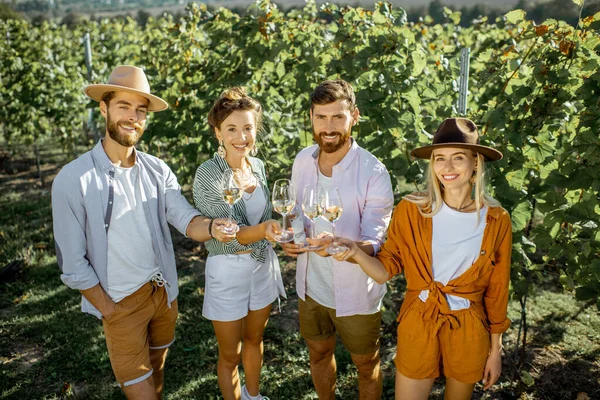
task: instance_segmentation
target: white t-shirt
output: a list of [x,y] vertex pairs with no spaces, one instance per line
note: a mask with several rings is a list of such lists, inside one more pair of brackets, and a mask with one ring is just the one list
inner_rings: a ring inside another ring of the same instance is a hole
[[[326,307],[334,309],[336,308],[334,285],[333,263],[331,257],[322,257],[312,252],[308,252],[308,260],[306,294],[318,303]],[[332,227],[330,222],[322,217],[315,219],[316,224],[315,229],[317,235],[322,231],[332,232]],[[318,184],[319,190],[326,190],[333,187],[333,179],[324,175],[319,171]],[[374,308],[364,314],[372,314],[378,312],[381,307],[381,301],[376,304]]]
[[[432,251],[432,267],[434,281],[439,282],[445,285],[450,281],[460,276],[471,267],[480,255],[482,240],[486,222],[487,206],[482,207],[479,213],[479,222],[477,212],[468,213],[455,211],[443,203],[438,213],[433,216]],[[467,299],[452,295],[445,295],[450,309],[457,310],[469,308],[471,302]],[[422,301],[426,302],[430,290],[423,290],[419,296]]]
[[246,210],[246,215],[251,226],[257,225],[259,223],[262,216],[265,208],[267,204],[262,186],[259,181],[256,187],[252,193],[243,192],[242,197],[245,204]]
[[116,302],[133,293],[149,280],[154,274],[160,270],[156,260],[150,232],[144,211],[144,202],[145,198],[140,179],[140,169],[138,163],[130,168],[115,167],[113,207],[108,235],[108,256],[107,260],[108,290],[109,296]]

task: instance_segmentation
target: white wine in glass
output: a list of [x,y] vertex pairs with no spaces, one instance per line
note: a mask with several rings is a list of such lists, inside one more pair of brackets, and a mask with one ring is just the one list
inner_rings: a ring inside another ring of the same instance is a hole
[[[321,206],[319,199],[319,191],[317,185],[306,185],[303,192],[303,197],[302,206],[303,212],[311,221],[311,237],[314,238],[316,237],[316,229],[315,227],[316,223],[316,219],[321,216],[322,211]],[[312,245],[307,245],[304,249],[311,250],[316,250],[320,248],[320,246]]]
[[287,230],[286,217],[293,209],[295,205],[295,191],[289,179],[280,179],[275,182],[272,194],[272,202],[274,210],[283,216],[282,232],[276,237],[277,242],[282,243],[290,242],[294,236],[291,231]]
[[243,191],[241,187],[234,171],[230,169],[225,171],[221,180],[222,195],[224,200],[229,206],[229,213],[228,222],[219,228],[226,234],[232,234],[239,231],[239,226],[233,223],[233,205],[241,199]]
[[332,243],[327,247],[326,251],[332,255],[345,251],[347,247],[343,245],[339,245],[336,240],[335,222],[341,217],[343,209],[340,193],[337,187],[333,187],[321,191],[320,196],[321,202],[322,214],[331,224],[332,228],[332,232],[334,239]]

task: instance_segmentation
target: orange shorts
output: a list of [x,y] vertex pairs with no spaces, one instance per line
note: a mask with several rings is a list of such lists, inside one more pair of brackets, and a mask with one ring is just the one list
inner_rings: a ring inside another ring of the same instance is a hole
[[117,303],[115,311],[110,315],[109,319],[102,319],[108,351],[113,371],[118,382],[122,386],[129,386],[141,382],[152,375],[153,369],[150,360],[150,349],[166,349],[174,342],[175,326],[178,313],[177,300],[173,301],[169,308],[165,287],[159,287],[156,283],[150,282],[144,285],[134,293],[126,297]]
[[[411,379],[425,379],[438,377],[442,368],[445,376],[453,378],[464,383],[475,383],[482,379],[485,366],[490,351],[490,333],[472,308],[454,311],[447,315],[439,314],[437,321],[424,319],[425,304],[419,299],[415,299],[400,321],[397,331],[398,337],[397,351],[395,362],[398,372]],[[455,317],[453,329],[450,321],[451,317]]]

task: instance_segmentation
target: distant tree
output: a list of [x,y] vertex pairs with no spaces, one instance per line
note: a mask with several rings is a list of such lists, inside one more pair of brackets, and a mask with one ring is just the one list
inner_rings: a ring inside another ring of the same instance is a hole
[[48,13],[39,13],[37,14],[31,18],[31,22],[34,26],[38,26],[43,24],[45,22],[50,20]]
[[45,12],[50,9],[50,3],[45,0],[25,0],[27,1],[22,1],[14,3],[15,10],[20,11],[26,12],[30,11]]
[[149,18],[152,16],[150,13],[143,9],[139,9],[137,14],[136,19],[138,23],[141,27],[145,28]]
[[82,17],[79,13],[73,12],[69,12],[69,13],[65,15],[61,21],[61,25],[66,25],[69,29],[73,29],[75,27],[81,22],[82,18]]
[[4,2],[0,3],[0,20],[19,19],[23,19],[23,15],[20,13],[16,11],[10,6]]
[[407,17],[408,21],[414,22],[418,22],[419,18],[423,17],[428,14],[426,6],[420,6],[416,7],[413,7],[407,10]]
[[525,0],[519,0],[515,6],[514,8],[516,9],[520,9],[527,10],[529,7],[529,5],[527,1]]
[[444,13],[443,11],[445,6],[442,2],[441,0],[434,0],[430,2],[428,9],[428,15],[433,18],[434,21],[440,23],[444,21]]
[[530,8],[527,13],[527,17],[534,20],[538,24],[550,18],[561,19],[574,25],[577,24],[579,13],[578,7],[572,2],[567,2],[564,0],[553,0],[543,3],[537,3]]

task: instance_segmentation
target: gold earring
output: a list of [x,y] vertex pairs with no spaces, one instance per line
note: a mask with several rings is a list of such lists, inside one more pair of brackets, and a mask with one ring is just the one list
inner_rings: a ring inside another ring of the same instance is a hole
[[256,157],[258,153],[258,150],[256,145],[254,145],[253,149],[250,151],[250,155],[254,157]]
[[221,140],[219,140],[219,146],[217,150],[217,153],[221,158],[225,159],[226,155],[227,155],[226,150],[223,145],[223,141]]
[[471,187],[474,187],[475,186],[476,176],[474,173],[469,180],[469,183]]

